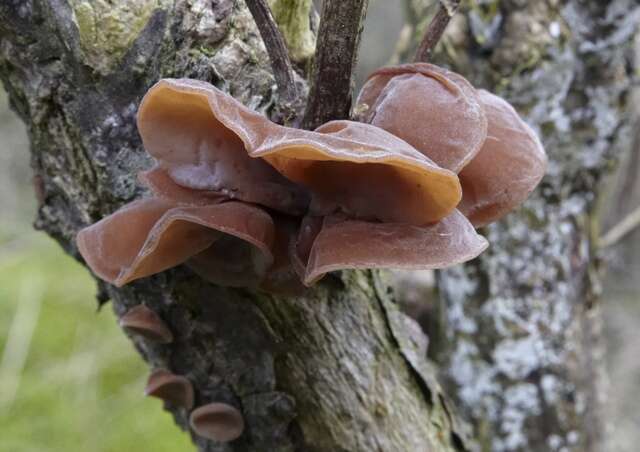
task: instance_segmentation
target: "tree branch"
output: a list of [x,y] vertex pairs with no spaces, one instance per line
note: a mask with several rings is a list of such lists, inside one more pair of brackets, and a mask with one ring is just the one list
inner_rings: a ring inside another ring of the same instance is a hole
[[460,4],[460,0],[440,0],[438,10],[432,20],[427,27],[423,38],[415,55],[414,61],[419,62],[428,62],[435,47],[441,38],[450,21],[457,11]]
[[250,11],[253,17],[268,53],[276,82],[281,105],[290,115],[294,111],[293,106],[298,99],[298,95],[295,83],[294,72],[289,56],[287,47],[283,37],[279,30],[269,7],[265,0],[246,0],[246,4]]
[[601,248],[609,247],[616,244],[625,236],[636,228],[640,226],[640,207],[637,207],[622,220],[614,226],[603,236],[598,241],[598,246]]
[[368,0],[325,0],[323,4],[312,76],[312,83],[303,123],[304,128],[313,129],[330,120],[348,118],[351,106],[351,94],[353,79],[353,70],[356,64],[361,33],[368,4]]

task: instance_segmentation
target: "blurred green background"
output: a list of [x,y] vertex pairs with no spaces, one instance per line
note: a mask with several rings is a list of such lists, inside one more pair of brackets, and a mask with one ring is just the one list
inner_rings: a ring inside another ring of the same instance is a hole
[[[8,108],[6,96],[0,87],[0,452],[66,452],[193,451],[188,435],[179,432],[169,415],[162,410],[160,401],[142,397],[148,370],[118,326],[108,304],[98,313],[95,298],[95,285],[87,270],[64,253],[55,242],[30,227],[36,210],[28,159],[28,145],[25,128]],[[640,278],[640,231],[635,231],[606,255],[611,270],[605,284],[603,302],[607,348],[606,360],[612,384],[606,406],[609,429],[607,452],[635,452],[640,441],[640,327]],[[367,73],[389,61],[404,23],[396,2],[372,1],[365,26],[358,78],[360,84]],[[624,157],[619,171],[612,177],[603,218],[604,232],[617,223],[624,214],[640,204],[639,151],[637,144]],[[634,105],[640,105],[640,91],[634,94]]]
[[84,267],[66,255],[53,240],[31,228],[35,210],[34,196],[31,189],[26,132],[23,125],[7,108],[6,95],[0,92],[0,452],[38,452],[51,451],[82,452],[121,452],[137,450],[160,452],[193,451],[188,435],[179,433],[169,414],[163,411],[159,400],[143,397],[148,369],[117,325],[109,304],[98,313],[95,298],[95,283]]

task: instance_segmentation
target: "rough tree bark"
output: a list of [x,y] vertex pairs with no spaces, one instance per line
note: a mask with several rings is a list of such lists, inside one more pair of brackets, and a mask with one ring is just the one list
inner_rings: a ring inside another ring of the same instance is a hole
[[[204,283],[186,268],[179,268],[117,289],[98,281],[100,302],[111,299],[117,315],[142,302],[163,317],[177,339],[170,345],[158,345],[133,337],[134,345],[151,367],[166,367],[191,379],[196,391],[196,405],[219,400],[240,408],[247,426],[242,438],[223,445],[192,436],[200,451],[412,451],[465,449],[453,417],[425,359],[426,340],[417,327],[399,312],[382,277],[372,272],[347,272],[331,277],[302,297],[285,298],[244,290],[229,290]],[[150,165],[135,128],[136,107],[145,91],[160,77],[191,77],[215,83],[252,108],[269,114],[273,108],[275,87],[264,48],[244,3],[231,0],[3,0],[0,4],[0,74],[14,108],[28,125],[36,190],[41,201],[35,226],[56,238],[68,253],[79,257],[73,240],[77,231],[143,193],[136,181],[136,172]],[[168,406],[181,428],[188,429],[188,412]]]
[[[473,263],[439,273],[440,310],[432,336],[431,356],[438,362],[461,413],[473,424],[478,449],[489,451],[603,451],[604,422],[601,405],[604,394],[597,244],[598,230],[594,211],[601,181],[621,151],[630,145],[627,102],[633,70],[632,43],[640,13],[637,0],[589,1],[584,0],[532,1],[508,0],[483,2],[470,1],[447,35],[434,61],[449,64],[475,82],[508,98],[541,133],[550,159],[549,172],[541,185],[521,210],[484,231],[492,247]],[[413,17],[424,17],[425,7],[432,2],[408,0]]]

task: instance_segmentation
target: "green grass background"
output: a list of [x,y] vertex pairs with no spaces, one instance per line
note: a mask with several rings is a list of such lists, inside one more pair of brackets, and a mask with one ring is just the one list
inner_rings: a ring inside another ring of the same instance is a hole
[[8,231],[0,226],[0,452],[28,452],[61,451],[70,452],[193,451],[188,436],[176,428],[169,414],[163,411],[159,400],[144,398],[143,391],[148,369],[117,325],[109,304],[98,313],[95,298],[95,284],[87,271],[73,259],[65,255],[57,244],[43,234],[26,230]]

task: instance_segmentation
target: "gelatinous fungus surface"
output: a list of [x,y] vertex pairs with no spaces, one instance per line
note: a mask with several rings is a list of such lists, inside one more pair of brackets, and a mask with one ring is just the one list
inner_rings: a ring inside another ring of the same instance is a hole
[[210,282],[227,286],[260,288],[271,292],[298,293],[333,270],[371,268],[440,268],[472,259],[484,250],[488,244],[473,228],[496,220],[524,201],[543,176],[547,160],[539,139],[505,100],[473,86],[462,76],[430,64],[416,63],[378,69],[370,76],[357,99],[357,121],[331,121],[311,131],[277,125],[211,85],[192,79],[164,79],[152,87],[142,101],[138,115],[138,126],[145,148],[156,160],[156,166],[138,176],[154,195],[131,203],[77,234],[78,249],[97,276],[118,286],[184,263]]

